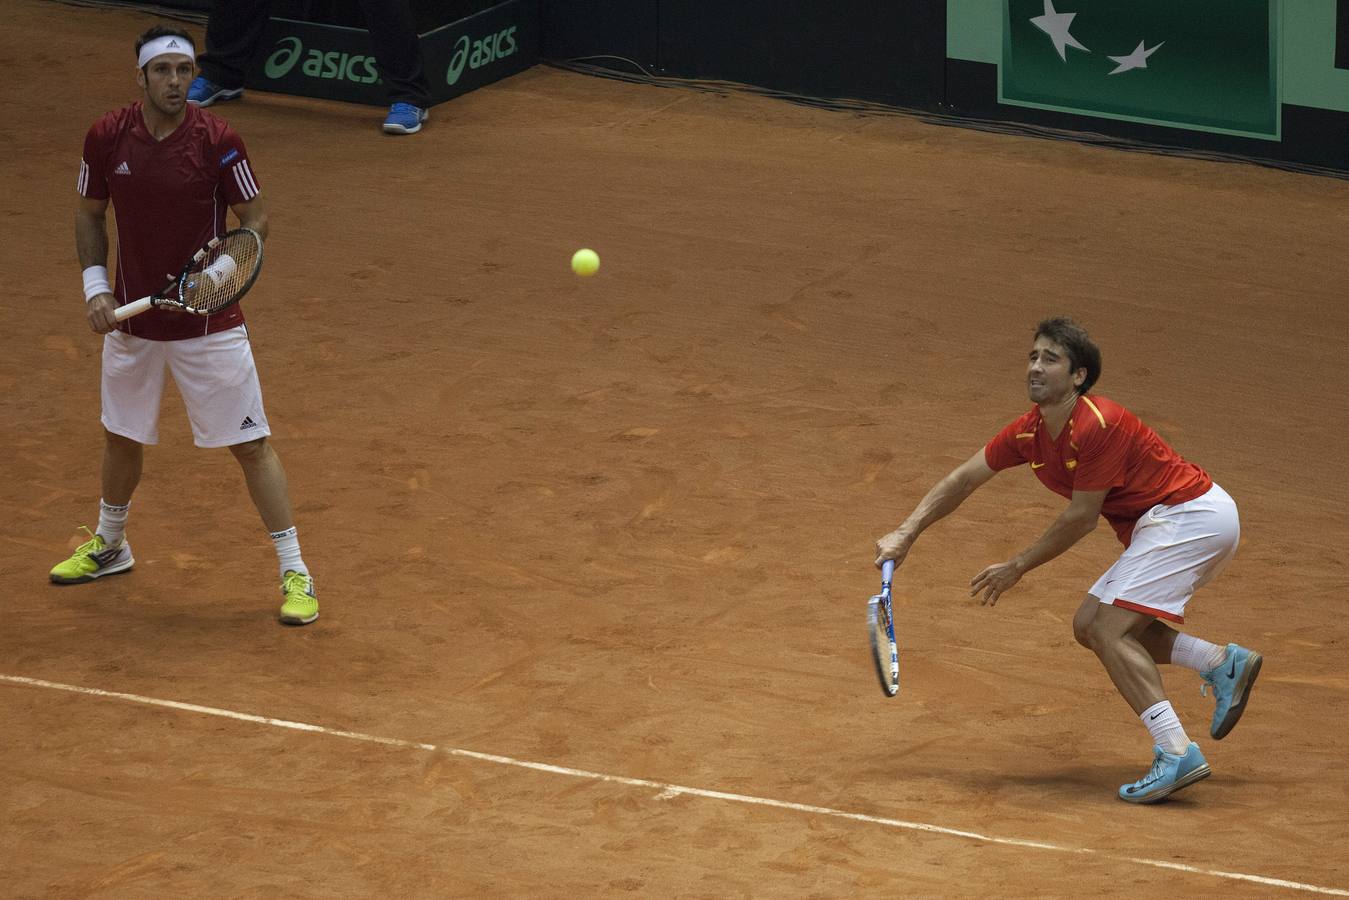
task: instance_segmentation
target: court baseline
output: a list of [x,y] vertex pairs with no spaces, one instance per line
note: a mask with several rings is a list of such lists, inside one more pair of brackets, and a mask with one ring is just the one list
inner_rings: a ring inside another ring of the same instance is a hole
[[960,838],[991,844],[1097,857],[1132,864],[1326,895],[1349,897],[1349,890],[1321,886],[1245,873],[1223,871],[1152,859],[1114,855],[1095,850],[1021,839],[992,836],[925,823],[874,816],[831,808],[686,786],[553,765],[464,749],[380,736],[194,704],[10,675],[0,674],[0,683],[60,691],[212,716],[297,731],[308,732],[403,749],[414,749],[569,777],[658,790],[657,799],[672,799],[681,795],[785,810],[894,828]]

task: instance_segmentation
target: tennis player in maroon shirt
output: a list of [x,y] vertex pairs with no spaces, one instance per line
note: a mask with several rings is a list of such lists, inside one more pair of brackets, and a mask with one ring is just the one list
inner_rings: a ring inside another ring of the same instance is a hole
[[[106,433],[99,524],[91,538],[49,574],[55,584],[76,584],[131,570],[135,561],[125,533],[131,497],[142,475],[144,445],[157,443],[160,404],[167,368],[183,398],[197,447],[228,447],[242,467],[249,493],[271,535],[279,560],[283,599],[280,618],[289,624],[307,624],[319,616],[313,581],[300,553],[283,467],[267,440],[270,430],[242,309],[237,305],[207,318],[157,308],[118,324],[115,308],[159,290],[207,240],[225,233],[228,212],[265,239],[269,225],[255,173],[242,140],[227,123],[185,100],[195,69],[192,37],[178,29],[160,26],[143,33],[136,43],[137,77],[144,99],[102,116],[86,135],[77,186],[76,248],[83,271],[88,323],[94,332],[104,335],[101,375],[102,421]],[[107,208],[115,207],[118,243],[115,284],[109,282]]]
[[890,558],[900,566],[919,534],[952,511],[999,471],[1025,463],[1046,487],[1069,500],[1067,507],[1036,542],[1011,560],[984,568],[971,582],[971,596],[980,595],[981,604],[993,605],[1029,571],[1053,559],[1094,530],[1100,517],[1106,518],[1126,550],[1092,587],[1073,618],[1075,639],[1097,655],[1119,691],[1148,729],[1154,741],[1152,768],[1141,780],[1119,787],[1120,798],[1133,803],[1153,803],[1211,774],[1199,746],[1190,740],[1165,694],[1158,664],[1170,663],[1196,670],[1217,698],[1210,733],[1215,740],[1227,736],[1241,716],[1262,662],[1260,655],[1235,644],[1215,645],[1180,632],[1167,623],[1183,624],[1186,605],[1196,589],[1214,579],[1234,553],[1240,536],[1236,504],[1201,468],[1185,460],[1123,406],[1089,392],[1101,373],[1101,355],[1087,333],[1067,317],[1041,321],[1035,332],[1027,366],[1027,388],[1034,407],[1007,426],[982,449],[936,484],[899,528],[877,541],[877,565]]

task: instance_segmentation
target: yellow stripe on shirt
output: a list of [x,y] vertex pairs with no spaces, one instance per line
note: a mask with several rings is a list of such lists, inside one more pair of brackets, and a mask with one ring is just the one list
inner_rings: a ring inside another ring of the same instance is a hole
[[1089,397],[1083,396],[1081,399],[1094,413],[1103,429],[1108,427],[1103,415]]

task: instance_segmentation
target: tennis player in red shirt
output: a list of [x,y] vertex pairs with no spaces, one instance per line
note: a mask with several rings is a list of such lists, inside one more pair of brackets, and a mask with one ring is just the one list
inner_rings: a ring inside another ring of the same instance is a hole
[[[76,248],[83,271],[88,323],[94,332],[104,335],[101,375],[102,419],[105,432],[99,524],[86,543],[49,573],[57,584],[87,583],[99,577],[129,571],[135,563],[125,532],[131,497],[141,477],[144,445],[157,443],[160,402],[168,369],[182,395],[198,447],[229,447],[242,468],[251,497],[271,535],[279,559],[283,601],[279,617],[289,624],[307,624],[319,616],[313,580],[302,558],[292,516],[285,471],[267,440],[270,431],[242,310],[237,305],[218,315],[202,317],[155,309],[117,324],[113,313],[118,306],[158,291],[208,239],[225,233],[227,210],[265,239],[269,224],[246,148],[229,124],[185,101],[195,71],[193,39],[182,30],[160,26],[146,31],[135,44],[142,100],[102,116],[86,135],[77,186]],[[118,242],[115,284],[109,284],[107,214],[109,203],[115,206]]]
[[971,596],[980,595],[981,604],[992,605],[1027,572],[1055,558],[1093,530],[1103,515],[1126,549],[1088,592],[1072,622],[1076,640],[1097,655],[1119,691],[1151,733],[1155,745],[1152,769],[1139,781],[1119,787],[1119,797],[1132,803],[1153,803],[1211,774],[1199,746],[1190,740],[1164,692],[1158,664],[1175,664],[1196,670],[1217,697],[1210,733],[1215,740],[1225,737],[1241,717],[1262,662],[1260,655],[1233,643],[1221,647],[1179,632],[1168,623],[1183,624],[1185,607],[1195,590],[1213,579],[1235,552],[1240,532],[1235,502],[1199,467],[1185,460],[1123,406],[1089,392],[1101,374],[1101,355],[1085,331],[1068,318],[1041,321],[1035,332],[1027,369],[1028,393],[1034,407],[1006,427],[978,452],[935,485],[900,527],[877,541],[877,565],[890,558],[900,566],[919,534],[958,507],[972,493],[1001,470],[1027,463],[1044,486],[1069,500],[1068,506],[1036,542],[1012,559],[986,568],[971,581]]

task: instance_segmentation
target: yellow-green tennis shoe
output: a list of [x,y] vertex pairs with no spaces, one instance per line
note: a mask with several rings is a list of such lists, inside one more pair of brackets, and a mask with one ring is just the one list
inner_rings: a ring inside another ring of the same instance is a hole
[[108,547],[102,536],[91,532],[86,526],[82,526],[91,539],[78,547],[70,558],[58,564],[50,571],[50,580],[57,584],[75,584],[86,583],[102,576],[126,572],[134,566],[134,559],[129,544],[124,540],[115,547]]
[[313,578],[308,574],[289,570],[284,573],[281,590],[285,599],[280,608],[280,620],[285,624],[302,625],[315,621],[319,615],[319,606],[315,594]]

